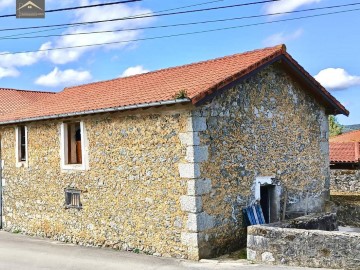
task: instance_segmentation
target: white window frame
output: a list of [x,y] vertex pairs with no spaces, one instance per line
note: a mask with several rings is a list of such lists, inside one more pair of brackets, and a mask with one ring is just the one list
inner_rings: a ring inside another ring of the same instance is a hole
[[28,130],[27,126],[24,125],[25,131],[25,156],[26,160],[24,161],[20,160],[21,153],[21,148],[20,127],[22,127],[23,126],[16,126],[15,129],[15,141],[16,139],[15,148],[15,153],[16,163],[16,167],[28,167]]
[[[89,168],[88,159],[88,143],[87,139],[85,126],[83,121],[78,121],[74,120],[74,121],[65,122],[61,123],[60,142],[60,155],[61,159],[60,164],[62,170],[86,170]],[[80,124],[81,136],[81,145],[82,163],[80,164],[67,164],[67,153],[68,149],[67,132],[67,125],[75,122],[79,122]]]

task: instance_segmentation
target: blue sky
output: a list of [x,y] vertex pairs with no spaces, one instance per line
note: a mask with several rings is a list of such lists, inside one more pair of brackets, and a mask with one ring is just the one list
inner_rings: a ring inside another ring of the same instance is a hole
[[[359,51],[360,37],[358,28],[360,24],[360,10],[342,14],[248,27],[216,32],[172,38],[126,43],[88,48],[0,56],[0,87],[37,90],[59,91],[68,86],[94,81],[104,80],[218,57],[278,44],[285,43],[289,52],[308,72],[314,76],[339,100],[350,110],[350,117],[338,116],[341,124],[360,124],[360,55]],[[53,30],[35,34],[40,35],[85,32],[132,28],[211,20],[314,8],[352,3],[357,2],[345,0],[283,0],[278,2],[181,15],[124,21]],[[318,11],[251,19],[201,25],[100,34],[42,38],[34,39],[0,40],[0,53],[42,49],[144,38],[262,22],[266,22],[328,12],[329,10]],[[46,19],[28,19],[2,18],[1,28],[18,27],[99,20],[129,16],[208,2],[212,0],[144,0],[136,3],[46,14]],[[46,0],[46,9],[110,2],[116,0],[103,0],[99,1],[87,0]],[[186,9],[195,9],[251,2],[247,1],[223,0]],[[0,0],[0,14],[15,13],[15,0]],[[9,35],[24,33],[25,31],[0,32],[0,38]],[[360,7],[358,6],[336,9],[336,11]]]

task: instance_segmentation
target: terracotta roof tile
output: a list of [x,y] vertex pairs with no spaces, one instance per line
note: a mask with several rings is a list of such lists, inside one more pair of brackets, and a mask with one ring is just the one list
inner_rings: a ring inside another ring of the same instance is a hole
[[123,107],[138,104],[143,104],[174,100],[174,95],[183,90],[187,92],[188,97],[191,102],[195,104],[201,100],[207,95],[219,89],[253,71],[259,67],[281,56],[285,57],[298,68],[319,88],[323,95],[327,96],[334,111],[336,110],[345,114],[348,113],[344,107],[322,87],[293,59],[286,52],[285,44],[273,47],[257,50],[177,67],[160,70],[139,75],[87,84],[68,88],[61,92],[55,95],[42,100],[24,110],[11,113],[5,116],[0,117],[0,123],[8,123],[18,121],[25,121],[38,118],[50,118],[73,113],[86,113],[93,110],[98,110]]
[[0,115],[6,115],[13,111],[21,110],[42,99],[49,96],[51,96],[55,93],[50,92],[32,91],[27,90],[23,90],[4,88],[0,88]]
[[357,131],[353,131],[336,136],[332,137],[330,137],[329,141],[332,142],[360,142],[360,130],[355,130]]
[[359,161],[360,155],[360,151],[359,142],[330,142],[330,162],[333,163],[358,163]]

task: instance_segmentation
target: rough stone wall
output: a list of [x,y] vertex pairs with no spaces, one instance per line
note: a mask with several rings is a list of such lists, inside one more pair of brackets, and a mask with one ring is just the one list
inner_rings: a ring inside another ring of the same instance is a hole
[[331,232],[327,231],[294,229],[269,227],[256,225],[248,227],[247,250],[247,255],[248,259],[257,262],[272,264],[283,264],[293,266],[324,268],[360,269],[360,233]]
[[203,207],[192,218],[197,219],[201,226],[193,230],[197,238],[197,244],[200,248],[200,257],[210,257],[246,245],[246,228],[244,230],[242,208],[255,201],[255,178],[268,175],[275,179],[273,183],[278,186],[281,201],[284,197],[284,191],[288,193],[287,212],[304,212],[306,208],[306,197],[308,197],[308,212],[317,212],[323,210],[324,198],[328,198],[328,190],[330,182],[328,160],[328,121],[323,108],[295,81],[279,66],[275,64],[264,69],[259,73],[218,95],[209,103],[203,105],[193,111],[194,119],[202,128],[198,132],[201,159],[196,163],[198,181],[205,181],[211,187],[199,197]]
[[343,226],[349,226],[356,227],[360,228],[360,193],[355,194],[355,193],[340,193],[331,195],[331,201],[336,205],[335,210],[337,214],[339,224]]
[[330,169],[331,175],[331,191],[336,192],[348,192],[353,193],[355,192],[360,193],[360,169],[354,170],[332,169],[331,171]]
[[339,224],[343,226],[349,226],[360,227],[360,169],[353,170],[335,169],[331,170],[331,201],[335,203]]
[[338,231],[338,226],[337,217],[336,213],[322,213],[320,214],[312,214],[304,216],[299,217],[294,219],[287,220],[269,224],[263,225],[264,226],[276,227],[285,228],[302,229],[309,230],[317,230],[334,231]]
[[[188,120],[190,116],[188,110],[162,112],[164,108],[142,112],[118,113],[76,119],[83,120],[87,134],[89,151],[89,169],[85,171],[65,171],[60,169],[60,129],[61,121],[33,122],[28,125],[28,146],[29,158],[28,167],[16,168],[15,163],[15,130],[12,125],[1,129],[2,157],[4,163],[3,176],[5,184],[4,191],[4,225],[6,230],[16,231],[84,245],[105,246],[117,249],[133,250],[156,255],[190,258],[187,245],[182,244],[181,237],[182,232],[186,232],[187,214],[181,210],[180,197],[187,192],[187,182],[179,178],[179,164],[184,163],[186,155],[186,146],[182,144],[180,134],[187,130]],[[65,200],[64,191],[65,187],[74,187],[81,190],[82,209],[64,209]]]

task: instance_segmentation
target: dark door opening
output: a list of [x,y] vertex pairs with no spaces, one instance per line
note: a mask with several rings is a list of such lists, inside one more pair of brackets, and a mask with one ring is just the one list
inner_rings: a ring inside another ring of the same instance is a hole
[[273,213],[275,212],[274,209],[274,204],[275,186],[273,185],[263,185],[265,186],[260,186],[260,203],[263,213],[265,221],[265,223],[270,223],[274,221]]

